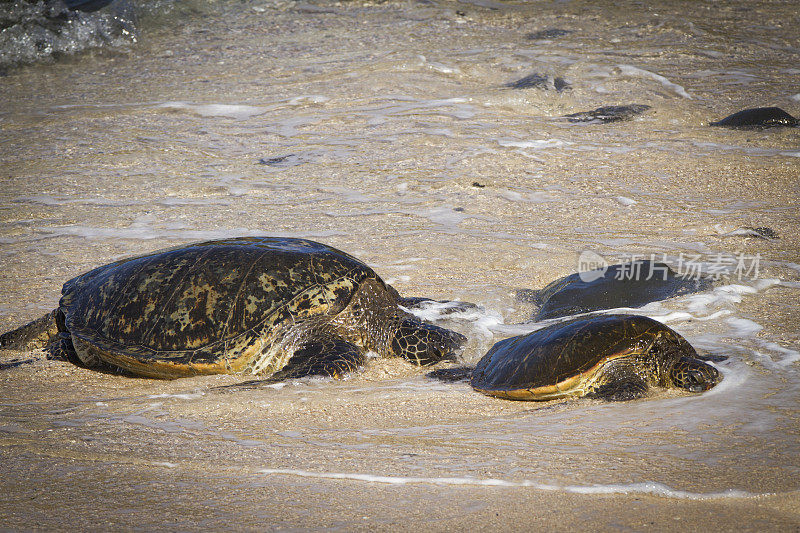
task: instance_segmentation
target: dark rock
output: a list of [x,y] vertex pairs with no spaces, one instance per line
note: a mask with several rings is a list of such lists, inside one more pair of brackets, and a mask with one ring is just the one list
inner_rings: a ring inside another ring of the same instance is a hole
[[726,117],[719,121],[708,124],[712,126],[734,128],[763,128],[784,126],[789,127],[796,127],[800,125],[800,121],[783,110],[777,107],[765,107],[761,108],[756,108],[746,109]]
[[641,104],[633,104],[621,106],[604,106],[591,111],[581,112],[565,115],[570,122],[593,122],[606,123],[627,120],[650,109],[650,106]]
[[531,40],[538,40],[551,39],[567,35],[573,32],[572,31],[563,29],[552,28],[529,33],[525,37],[526,39]]
[[570,88],[570,84],[560,77],[553,78],[549,76],[545,76],[535,73],[505,85],[507,87],[514,89],[521,89],[536,88],[545,90],[554,89],[559,92]]
[[270,166],[277,166],[283,163],[285,163],[291,158],[295,157],[294,154],[287,154],[289,155],[275,157],[271,158],[260,158],[258,162],[260,164]]

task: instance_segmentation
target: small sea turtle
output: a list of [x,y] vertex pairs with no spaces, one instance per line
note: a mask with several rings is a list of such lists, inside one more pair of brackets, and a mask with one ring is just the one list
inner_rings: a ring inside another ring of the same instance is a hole
[[728,116],[720,120],[709,124],[711,126],[746,129],[747,128],[763,128],[781,126],[796,127],[800,125],[800,121],[785,111],[777,107],[766,107],[762,108],[753,108],[743,110]]
[[689,275],[678,275],[664,263],[643,260],[613,265],[599,269],[572,274],[552,282],[539,291],[523,290],[518,292],[518,298],[540,306],[533,320],[542,320],[601,310],[626,307],[631,308],[640,307],[648,303],[708,289],[713,285],[710,280]]
[[[454,354],[467,339],[462,335],[421,321],[398,307],[404,300],[367,265],[340,250],[304,239],[247,237],[205,242],[115,262],[90,271],[65,283],[59,307],[53,314],[65,354],[74,362],[90,367],[106,363],[144,377],[173,378],[200,374],[245,373],[282,378],[317,374],[338,376],[363,364],[368,350],[383,356],[400,356],[419,365],[427,365]],[[45,318],[0,337],[0,345],[26,338],[39,338],[49,319]]]
[[620,106],[606,106],[590,111],[574,113],[565,115],[569,122],[606,123],[628,120],[639,114],[652,108],[651,106],[642,104],[632,104]]
[[712,366],[701,360],[690,344],[675,331],[650,318],[632,315],[604,315],[576,319],[552,325],[524,336],[513,337],[496,343],[478,363],[472,374],[471,384],[474,389],[487,395],[516,400],[547,400],[570,396],[589,396],[612,400],[627,400],[643,396],[650,386],[682,388],[692,392],[701,392],[709,389],[720,381],[719,372]]

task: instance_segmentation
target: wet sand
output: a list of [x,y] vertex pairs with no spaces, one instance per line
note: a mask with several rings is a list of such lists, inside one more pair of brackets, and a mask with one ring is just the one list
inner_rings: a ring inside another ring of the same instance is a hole
[[[513,299],[516,288],[537,288],[575,270],[579,253],[590,249],[614,262],[640,255],[696,256],[707,267],[722,253],[761,257],[759,280],[721,280],[707,303],[684,298],[646,309],[664,318],[701,351],[725,355],[723,386],[701,397],[662,390],[643,400],[616,405],[586,400],[537,403],[500,401],[477,394],[465,383],[441,383],[399,360],[375,360],[346,381],[300,380],[278,388],[242,384],[248,377],[220,376],[164,382],[93,372],[32,352],[0,351],[0,440],[3,462],[0,527],[15,529],[424,529],[525,527],[677,530],[794,530],[800,527],[800,380],[797,367],[800,263],[798,129],[734,131],[705,126],[746,106],[779,105],[796,116],[797,13],[792,3],[727,3],[687,10],[678,5],[602,7],[582,2],[536,6],[391,2],[383,4],[263,4],[227,6],[145,34],[134,49],[84,54],[55,64],[27,67],[0,79],[0,90],[13,105],[0,113],[0,331],[16,327],[55,307],[64,281],[109,261],[187,242],[236,235],[272,234],[312,238],[340,248],[364,260],[404,295],[475,301],[485,312],[446,323],[471,337],[463,363],[474,364],[492,343],[514,333],[531,311]],[[570,125],[560,115],[629,102],[654,106],[634,121],[604,125]],[[512,90],[502,86],[533,72],[564,75],[574,86],[571,91]],[[547,42],[529,41],[525,34],[556,26],[576,32]],[[779,240],[724,235],[747,226],[772,228]],[[659,77],[619,68],[629,64]]]
[[[504,441],[471,446],[458,439],[448,443],[446,426],[483,425],[489,420],[511,424],[542,409],[580,416],[583,407],[571,401],[545,405],[500,401],[469,392],[466,385],[446,388],[432,383],[429,392],[403,391],[402,382],[420,380],[399,364],[377,362],[362,375],[348,379],[348,394],[336,394],[323,385],[306,390],[249,388],[225,389],[238,381],[230,376],[159,382],[93,373],[27,354],[2,353],[4,471],[3,526],[13,529],[200,529],[216,528],[253,529],[438,530],[506,527],[510,524],[557,529],[580,524],[605,530],[617,529],[694,531],[706,529],[747,531],[792,530],[798,526],[800,494],[795,490],[772,495],[700,494],[665,494],[663,486],[629,487],[629,493],[592,494],[599,488],[582,480],[632,476],[630,452],[618,457],[574,457],[564,439],[534,442],[523,452],[505,449]],[[723,482],[750,486],[747,474],[734,475]],[[491,466],[497,457],[510,459],[505,473]],[[562,485],[544,489],[536,484],[550,484],[560,476]],[[603,439],[592,432],[574,438]],[[425,435],[433,428],[444,428],[443,434]],[[524,441],[532,437],[522,430],[518,437]],[[380,472],[381,478],[362,474],[367,472]],[[657,465],[637,467],[652,471]]]

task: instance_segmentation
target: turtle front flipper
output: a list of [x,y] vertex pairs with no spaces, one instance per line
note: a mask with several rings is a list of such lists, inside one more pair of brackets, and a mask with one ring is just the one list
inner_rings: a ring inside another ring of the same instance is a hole
[[647,395],[649,388],[649,381],[652,369],[644,361],[624,357],[607,362],[599,372],[592,388],[587,392],[586,397],[596,398],[608,401],[626,401],[641,398]]
[[459,333],[426,323],[412,317],[407,317],[401,321],[391,342],[391,349],[394,354],[420,366],[430,365],[446,358],[454,358],[466,342],[467,338]]
[[692,392],[702,392],[708,390],[721,381],[721,377],[719,371],[715,368],[707,363],[698,359],[690,357],[681,357],[673,366],[670,372],[670,378],[675,387],[683,388]]
[[356,370],[365,364],[366,356],[363,350],[353,344],[335,337],[321,339],[314,339],[301,344],[294,352],[287,365],[270,377],[270,381],[278,381],[286,379],[292,379],[309,376],[328,376],[341,379],[345,374]]
[[605,383],[585,396],[589,398],[596,398],[608,401],[626,401],[645,397],[649,388],[647,383],[642,379],[630,379],[628,380],[621,380]]

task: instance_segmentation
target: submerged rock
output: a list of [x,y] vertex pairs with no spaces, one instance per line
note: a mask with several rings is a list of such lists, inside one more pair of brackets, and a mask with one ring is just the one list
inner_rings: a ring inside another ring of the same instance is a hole
[[754,227],[746,226],[730,231],[721,234],[722,237],[730,237],[734,236],[751,237],[769,240],[779,239],[779,236],[776,231],[768,227]]
[[567,35],[573,32],[569,30],[554,28],[529,33],[525,37],[526,39],[531,40],[536,40],[551,39]]
[[566,115],[565,116],[571,122],[595,122],[606,123],[618,121],[629,120],[633,117],[646,111],[652,108],[651,106],[640,104],[630,104],[632,105],[614,106],[604,106],[591,111],[580,112]]
[[555,89],[558,93],[570,88],[569,83],[560,77],[556,77],[546,76],[535,73],[513,82],[507,83],[506,86],[513,89],[520,89],[535,88],[548,90],[549,89]]
[[761,128],[785,126],[788,127],[796,127],[800,125],[800,121],[785,111],[777,107],[765,107],[761,108],[753,108],[743,110],[728,116],[716,122],[710,122],[710,126],[734,128]]

